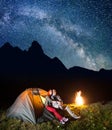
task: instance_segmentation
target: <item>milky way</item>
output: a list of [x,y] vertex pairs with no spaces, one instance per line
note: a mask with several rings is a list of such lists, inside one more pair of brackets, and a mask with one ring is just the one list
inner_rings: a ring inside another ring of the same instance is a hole
[[27,50],[31,46],[31,42],[35,40],[39,42],[43,49],[45,54],[46,54],[52,58],[57,57],[62,61],[64,65],[68,68],[75,66],[78,66],[94,70],[98,70],[102,68],[108,69],[112,69],[112,11],[112,5],[111,0],[54,0],[0,0],[0,47],[6,42],[10,42],[13,46],[17,46],[23,50]]

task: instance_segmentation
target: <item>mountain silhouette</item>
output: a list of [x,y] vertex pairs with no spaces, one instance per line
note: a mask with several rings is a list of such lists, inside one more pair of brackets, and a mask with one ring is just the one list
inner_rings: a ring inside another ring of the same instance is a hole
[[63,71],[63,74],[66,70],[65,66],[61,63],[61,61],[57,58],[52,59],[45,55],[41,47],[38,42],[34,41],[28,51],[23,51],[16,47],[12,47],[9,43],[3,44],[5,45],[0,48],[0,59],[1,64],[0,73],[4,75],[12,76],[16,77],[14,76],[40,76],[47,75],[47,76],[51,74],[57,76],[62,74]]
[[64,100],[68,102],[72,102],[73,95],[76,90],[82,90],[89,99],[90,102],[95,101],[107,101],[112,99],[111,93],[112,89],[111,87],[112,83],[112,70],[108,70],[102,69],[100,71],[96,71],[90,70],[76,66],[69,69],[67,69],[64,65],[57,57],[51,58],[44,54],[44,52],[42,48],[38,42],[33,40],[32,44],[28,50],[29,51],[23,51],[17,47],[13,47],[10,43],[5,43],[0,49],[0,96],[1,102],[9,101],[9,104],[13,100],[25,89],[31,87],[39,87],[47,90],[51,88],[55,88],[64,99]]

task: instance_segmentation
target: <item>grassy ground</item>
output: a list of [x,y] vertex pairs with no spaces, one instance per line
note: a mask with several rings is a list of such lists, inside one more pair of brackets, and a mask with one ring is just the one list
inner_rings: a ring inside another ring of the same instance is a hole
[[21,120],[17,119],[10,119],[6,117],[6,110],[0,109],[0,130],[112,130],[112,102],[109,103],[104,105],[103,105],[100,103],[95,103],[88,105],[83,106],[81,107],[77,107],[73,104],[67,104],[75,114],[81,115],[81,119],[77,120],[72,120],[68,114],[65,115],[70,118],[70,120],[67,124],[63,125],[58,124],[60,123],[55,122],[55,124],[49,121],[34,125],[34,124],[27,122],[22,122]]

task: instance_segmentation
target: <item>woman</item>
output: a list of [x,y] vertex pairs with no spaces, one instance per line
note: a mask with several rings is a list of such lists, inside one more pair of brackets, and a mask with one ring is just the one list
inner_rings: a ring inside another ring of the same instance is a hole
[[[53,103],[55,103],[60,100],[60,102],[62,102],[61,97],[60,99],[58,95],[56,95],[56,90],[52,89],[54,90],[49,90],[48,92],[48,96],[46,96],[46,99],[45,106],[48,111],[54,114],[55,117],[59,120],[61,124],[65,124],[68,120],[68,118],[66,118],[59,114],[56,110],[56,108],[54,108]],[[58,98],[59,98],[59,99],[58,100]],[[60,106],[60,108],[61,108],[61,107]]]

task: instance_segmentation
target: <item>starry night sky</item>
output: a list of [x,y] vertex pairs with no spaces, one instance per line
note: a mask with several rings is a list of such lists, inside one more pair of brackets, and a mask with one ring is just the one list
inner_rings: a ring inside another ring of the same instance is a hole
[[23,50],[27,50],[31,46],[31,42],[35,40],[39,42],[43,49],[45,54],[46,54],[52,58],[57,57],[62,61],[64,65],[68,68],[75,66],[78,66],[94,70],[98,70],[102,68],[108,69],[112,69],[112,4],[111,0],[0,0],[0,47],[6,42],[10,42],[12,46],[17,46]]

